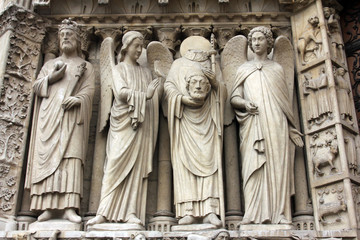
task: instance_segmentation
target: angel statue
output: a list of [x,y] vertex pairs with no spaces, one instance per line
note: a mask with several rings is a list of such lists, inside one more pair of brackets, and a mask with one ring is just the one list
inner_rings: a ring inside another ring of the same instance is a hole
[[[181,58],[174,61],[172,65],[164,85],[165,96],[168,106],[167,114],[170,137],[171,154],[174,182],[174,201],[179,225],[188,225],[199,222],[209,224],[213,227],[221,227],[223,223],[218,216],[224,219],[224,210],[222,176],[222,167],[223,111],[227,93],[225,86],[220,78],[221,72],[216,70],[215,55],[216,51],[212,50],[210,42],[203,37],[193,36],[184,40],[180,47]],[[212,55],[212,62],[208,59]]]
[[[236,117],[240,125],[240,150],[242,158],[242,166],[243,188],[245,203],[245,212],[242,224],[258,223],[291,224],[291,213],[290,198],[294,191],[293,181],[294,145],[303,147],[302,135],[296,128],[292,108],[294,66],[293,51],[289,40],[282,36],[276,39],[272,61],[267,57],[273,47],[274,41],[271,29],[261,26],[251,30],[248,36],[249,47],[254,53],[254,59],[249,61],[247,57],[247,45],[246,38],[242,36],[235,37],[228,42],[229,46],[225,47],[223,54],[233,50],[232,56],[236,55],[229,64],[223,62],[225,75],[235,77],[225,79],[231,87],[230,102],[235,111]],[[227,60],[231,59],[228,55]]]
[[[102,97],[101,104],[100,131],[105,131],[110,112],[110,124],[106,146],[106,155],[100,201],[96,217],[88,221],[87,225],[92,225],[109,222],[134,224],[140,228],[145,224],[145,212],[148,176],[152,169],[152,161],[156,143],[158,130],[159,104],[163,89],[160,77],[154,79],[150,70],[137,62],[142,53],[144,36],[136,31],[129,31],[123,35],[118,65],[115,65],[113,38],[106,38],[103,42],[101,48],[101,73],[102,87],[101,91]],[[112,107],[111,102],[114,96]]]

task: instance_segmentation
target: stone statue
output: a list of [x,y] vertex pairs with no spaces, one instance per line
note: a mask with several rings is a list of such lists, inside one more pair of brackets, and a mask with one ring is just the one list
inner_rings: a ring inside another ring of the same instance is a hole
[[[293,71],[292,49],[289,39],[280,36],[275,42],[273,57],[276,62],[267,58],[273,47],[274,41],[271,29],[264,27],[256,27],[250,31],[248,38],[250,47],[255,55],[253,61],[247,61],[238,68],[231,92],[230,102],[233,107],[240,126],[240,133],[241,137],[240,150],[242,158],[242,171],[245,205],[245,213],[242,224],[258,223],[291,224],[291,216],[290,197],[293,193],[293,159],[294,155],[292,142],[299,147],[303,147],[302,134],[296,129],[292,109],[292,102],[293,90],[288,81],[293,82],[292,76],[289,72]],[[247,47],[242,47],[243,52]]]
[[351,90],[350,84],[346,81],[344,77],[346,72],[345,73],[345,69],[340,67],[336,69],[335,75],[335,79],[337,94],[338,101],[342,104],[338,107],[340,107],[340,110],[341,118],[346,121],[352,125],[353,123],[352,114],[353,108],[351,103],[352,99]]
[[[159,100],[162,94],[162,87],[158,77],[154,81],[150,70],[142,66],[137,62],[142,52],[144,36],[140,33],[135,31],[129,31],[122,37],[122,47],[120,53],[119,63],[115,66],[114,59],[114,44],[112,38],[106,38],[103,43],[101,60],[102,74],[102,89],[112,85],[112,92],[109,88],[110,98],[115,97],[111,108],[110,123],[106,147],[106,156],[100,202],[96,217],[90,220],[87,224],[92,225],[107,222],[112,222],[144,225],[148,175],[152,170],[152,161],[156,143],[158,130]],[[103,112],[100,121],[100,131],[104,131],[109,114]],[[101,107],[107,108],[102,102]]]
[[211,42],[200,36],[188,38],[182,43],[180,50],[182,57],[174,61],[164,85],[165,94],[168,105],[168,116],[172,162],[174,181],[174,199],[176,210],[176,216],[180,225],[187,225],[195,223],[199,220],[203,223],[209,223],[218,227],[223,226],[217,215],[224,215],[221,160],[222,156],[222,125],[223,107],[226,96],[226,88],[219,78],[220,72],[216,69],[214,61],[212,66],[209,59],[209,52],[211,48]]
[[63,214],[63,218],[75,223],[80,223],[82,219],[76,212],[80,207],[80,200],[82,196],[83,165],[86,158],[89,126],[92,110],[92,102],[95,84],[93,66],[79,57],[81,53],[80,46],[79,30],[77,24],[69,19],[65,19],[60,26],[59,33],[61,56],[45,63],[41,70],[39,75],[33,86],[36,100],[34,109],[33,126],[29,156],[26,186],[30,188],[31,200],[30,210],[45,211],[38,217],[38,221],[44,221],[57,217],[55,213],[60,209]]

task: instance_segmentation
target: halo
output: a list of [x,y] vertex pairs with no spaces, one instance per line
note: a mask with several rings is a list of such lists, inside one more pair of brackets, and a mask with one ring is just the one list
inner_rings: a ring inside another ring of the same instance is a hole
[[182,42],[182,43],[180,47],[180,55],[182,56],[186,55],[185,54],[188,50],[193,49],[207,51],[211,50],[211,44],[206,38],[199,36],[192,36],[187,38]]

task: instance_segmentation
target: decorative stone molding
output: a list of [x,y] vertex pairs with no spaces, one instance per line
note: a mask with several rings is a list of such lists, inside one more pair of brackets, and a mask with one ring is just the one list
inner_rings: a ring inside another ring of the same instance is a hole
[[219,46],[219,49],[221,52],[227,42],[238,33],[240,32],[240,27],[236,27],[232,26],[231,27],[225,26],[219,26],[215,25],[213,31],[216,37],[218,46]]
[[169,28],[165,27],[167,28],[162,28],[156,29],[156,33],[158,40],[168,47],[169,50],[174,54],[175,54],[175,48],[180,45],[181,41],[179,39],[181,31],[180,27],[173,28]]
[[[8,37],[10,45],[8,51],[4,77],[1,81],[2,82],[0,98],[0,146],[1,150],[0,159],[0,207],[2,215],[14,220],[12,216],[15,216],[17,206],[22,202],[18,198],[20,187],[21,176],[23,163],[26,158],[25,154],[28,129],[31,113],[32,87],[32,82],[36,75],[41,53],[41,43],[45,35],[45,31],[47,24],[42,18],[28,11],[16,6],[12,5],[5,10],[0,17],[0,21],[4,23],[1,27],[0,34],[0,39],[2,40]],[[13,228],[11,221],[1,219],[0,228]],[[4,33],[10,31],[9,35]]]

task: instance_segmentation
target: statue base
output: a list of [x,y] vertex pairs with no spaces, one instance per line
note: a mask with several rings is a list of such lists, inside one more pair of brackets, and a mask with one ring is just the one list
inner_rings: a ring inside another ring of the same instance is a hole
[[211,224],[194,224],[190,225],[179,225],[173,226],[171,227],[171,231],[177,232],[182,231],[196,231],[213,230],[218,229],[215,225]]
[[295,227],[291,224],[243,224],[245,225],[240,225],[240,231],[278,231],[295,230]]
[[87,231],[125,231],[132,230],[141,231],[145,230],[144,226],[139,224],[131,223],[102,223],[100,224],[95,224],[87,227]]
[[29,231],[52,231],[56,230],[65,231],[81,231],[82,229],[82,224],[80,223],[74,223],[64,219],[53,219],[47,221],[39,222],[37,221],[30,224],[29,225]]
[[150,220],[148,226],[148,230],[152,231],[169,232],[171,228],[171,226],[177,225],[177,221],[175,218],[167,216],[156,216]]

